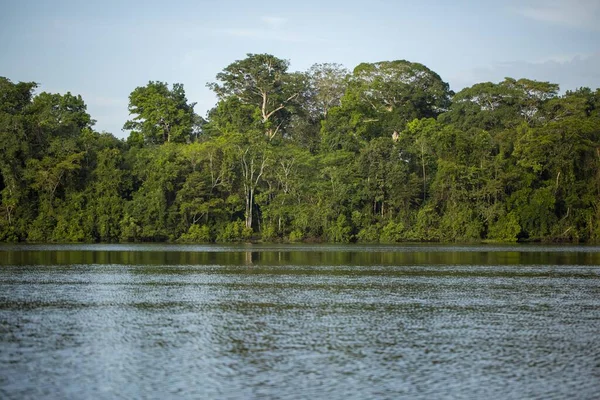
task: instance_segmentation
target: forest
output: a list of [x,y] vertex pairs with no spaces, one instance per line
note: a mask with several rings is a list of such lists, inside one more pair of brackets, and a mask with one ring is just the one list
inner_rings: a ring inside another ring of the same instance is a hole
[[123,124],[128,137],[120,140],[108,132],[97,132],[81,95],[36,93],[37,83],[0,79],[0,242],[97,242],[162,241],[191,243],[244,241],[285,242],[518,242],[600,242],[600,89],[584,88],[561,93],[557,84],[527,79],[506,78],[498,83],[482,82],[454,93],[438,74],[421,64],[402,60],[360,64],[350,71],[338,64],[316,64],[304,72],[289,72],[289,62],[268,54],[251,54],[226,66],[209,85],[219,100],[203,119],[187,99],[183,84],[153,81],[132,91],[129,98],[130,119]]

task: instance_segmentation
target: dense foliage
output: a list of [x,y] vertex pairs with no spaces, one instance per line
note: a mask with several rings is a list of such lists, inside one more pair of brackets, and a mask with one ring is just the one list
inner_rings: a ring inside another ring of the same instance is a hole
[[288,62],[267,54],[250,55],[227,66],[210,86],[220,98],[205,120],[199,117],[185,95],[183,85],[152,82],[131,92],[129,110],[132,118],[123,125],[131,133],[125,141],[97,131],[81,96],[42,93],[34,95],[36,84],[0,78],[0,241],[140,241],[225,242],[238,240],[360,242],[441,241],[600,241],[600,90],[580,89],[559,95],[559,85],[525,79],[480,83],[454,94],[438,74],[417,63],[399,61],[359,64],[351,74],[338,64],[317,64],[305,73],[288,72]]

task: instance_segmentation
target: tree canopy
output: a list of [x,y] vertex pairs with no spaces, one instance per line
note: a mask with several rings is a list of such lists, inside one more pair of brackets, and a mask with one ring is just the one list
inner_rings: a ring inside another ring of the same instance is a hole
[[170,90],[167,83],[150,81],[146,86],[136,88],[129,97],[129,111],[134,117],[125,123],[123,129],[132,131],[132,137],[151,143],[182,142],[191,141],[198,128],[199,118],[193,111],[195,103],[188,103],[183,85],[176,82]]
[[187,100],[183,84],[154,81],[133,90],[129,98],[130,119],[123,124],[130,136],[125,141],[97,131],[81,95],[36,92],[36,82],[13,82],[0,76],[0,241],[55,241],[59,242],[134,241],[221,242],[255,240],[271,241],[386,242],[417,241],[541,241],[600,242],[600,89],[581,88],[561,93],[557,84],[522,78],[506,78],[500,82],[482,82],[453,93],[438,74],[421,64],[403,60],[361,63],[351,73],[338,63],[315,64],[306,71],[289,71],[290,62],[268,54],[251,54],[226,66],[209,86],[219,98],[205,120],[194,112],[194,104]]

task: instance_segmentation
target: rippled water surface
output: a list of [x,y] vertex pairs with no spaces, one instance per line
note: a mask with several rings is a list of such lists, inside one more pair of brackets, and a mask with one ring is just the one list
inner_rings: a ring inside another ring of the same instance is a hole
[[600,247],[571,246],[248,246],[84,245],[52,246],[0,246],[0,399],[225,398],[325,398],[329,399],[406,398],[591,399],[600,397]]

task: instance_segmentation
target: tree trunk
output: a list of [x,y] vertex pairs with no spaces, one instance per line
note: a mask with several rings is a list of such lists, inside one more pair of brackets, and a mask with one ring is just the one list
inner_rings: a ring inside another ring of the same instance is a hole
[[245,224],[247,228],[252,228],[252,220],[253,198],[253,194],[254,190],[250,188],[247,192],[246,197],[245,218]]
[[425,149],[421,148],[421,157],[422,165],[423,185],[423,200],[425,200],[426,194],[426,173],[424,157],[424,150]]

